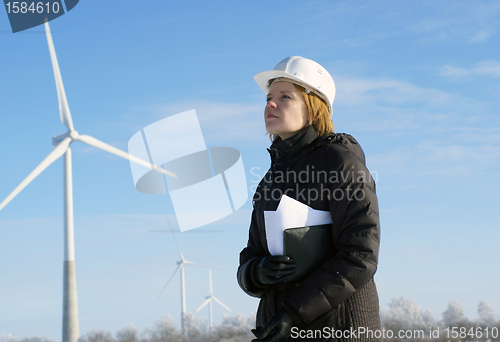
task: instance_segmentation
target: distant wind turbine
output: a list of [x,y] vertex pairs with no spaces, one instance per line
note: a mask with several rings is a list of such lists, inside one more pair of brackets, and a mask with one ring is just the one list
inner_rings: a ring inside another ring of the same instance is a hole
[[52,142],[55,148],[0,204],[1,211],[11,200],[52,163],[64,154],[64,245],[63,288],[63,333],[62,342],[77,342],[79,334],[75,265],[74,244],[72,172],[71,153],[70,144],[76,140],[134,162],[170,176],[176,177],[174,174],[150,163],[140,159],[87,135],[79,135],[74,128],[68,104],[48,23],[45,21],[45,28],[56,84],[61,122],[65,125],[68,130],[65,134],[53,137]]
[[214,300],[228,311],[232,312],[232,310],[224,304],[218,299],[213,295],[212,277],[212,273],[210,268],[209,270],[209,288],[210,294],[207,298],[207,300],[195,311],[197,312],[201,310],[204,306],[208,304],[209,306],[209,321],[210,337],[211,335],[211,330],[213,326],[212,302],[212,300]]
[[190,265],[197,266],[206,267],[210,268],[210,266],[191,262],[186,260],[183,255],[181,251],[173,230],[170,224],[170,222],[167,217],[167,220],[170,226],[172,234],[178,250],[181,260],[177,262],[178,266],[174,272],[161,291],[158,297],[162,296],[161,295],[167,287],[170,282],[180,269],[181,293],[181,323],[182,333],[185,337],[186,331],[185,321],[186,317],[186,306],[185,283],[185,276],[184,269],[185,265]]

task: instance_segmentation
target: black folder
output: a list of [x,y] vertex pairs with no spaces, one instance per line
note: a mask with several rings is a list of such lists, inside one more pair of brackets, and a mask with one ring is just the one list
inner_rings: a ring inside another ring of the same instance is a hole
[[295,228],[289,228],[284,230],[283,235],[283,254],[293,258],[297,266],[294,274],[285,282],[300,282],[310,274],[314,270],[334,255],[334,248],[332,238],[332,224],[326,224],[322,225],[310,226]]

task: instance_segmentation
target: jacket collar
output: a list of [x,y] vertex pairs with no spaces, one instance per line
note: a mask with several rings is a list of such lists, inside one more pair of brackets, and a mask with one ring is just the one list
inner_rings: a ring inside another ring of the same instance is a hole
[[270,152],[273,158],[273,159],[278,157],[278,155],[284,155],[290,161],[301,151],[307,146],[313,142],[318,136],[318,134],[315,129],[313,125],[311,125],[306,127],[293,136],[287,139],[283,140],[279,138],[271,145]]

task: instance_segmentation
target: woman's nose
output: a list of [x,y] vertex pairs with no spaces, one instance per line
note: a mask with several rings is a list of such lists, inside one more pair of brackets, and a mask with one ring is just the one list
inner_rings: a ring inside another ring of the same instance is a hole
[[276,106],[276,105],[272,100],[268,100],[266,106],[266,108],[275,108]]

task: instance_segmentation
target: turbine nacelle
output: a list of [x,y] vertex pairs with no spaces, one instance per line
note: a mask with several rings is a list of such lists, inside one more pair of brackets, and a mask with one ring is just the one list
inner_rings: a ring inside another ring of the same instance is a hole
[[211,270],[210,268],[209,271],[209,287],[210,295],[204,298],[208,299],[195,311],[197,312],[201,310],[204,306],[209,305],[209,327],[211,331],[211,329],[213,325],[213,320],[212,315],[213,317],[212,310],[212,300],[216,301],[216,302],[227,310],[231,312],[232,312],[232,310],[224,304],[217,298],[213,295],[212,275]]
[[64,139],[68,137],[71,138],[71,142],[76,141],[79,135],[77,131],[75,129],[64,134],[58,136],[54,136],[52,139],[52,144],[55,146],[59,145]]

